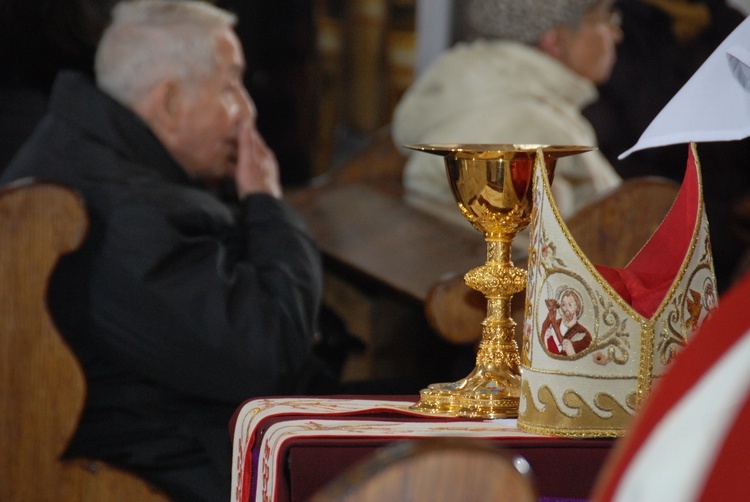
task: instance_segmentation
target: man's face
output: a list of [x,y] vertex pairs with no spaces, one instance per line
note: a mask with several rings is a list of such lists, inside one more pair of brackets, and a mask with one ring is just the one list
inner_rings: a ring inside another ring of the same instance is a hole
[[560,306],[565,323],[569,325],[573,322],[577,320],[578,310],[578,306],[574,298],[570,295],[566,295],[561,299]]
[[577,27],[561,27],[561,34],[563,45],[563,50],[560,60],[567,66],[580,75],[598,85],[605,83],[610,77],[614,65],[616,61],[616,45],[622,40],[622,33],[613,13],[611,6],[608,2],[601,2],[582,17]]
[[237,158],[237,137],[239,125],[243,120],[255,118],[255,107],[244,86],[242,79],[245,67],[244,58],[239,40],[231,30],[227,29],[214,37],[214,52],[216,63],[216,71],[207,79],[194,85],[183,86],[184,94],[184,113],[181,121],[177,140],[172,146],[172,152],[190,177],[216,179],[231,176],[234,170]]

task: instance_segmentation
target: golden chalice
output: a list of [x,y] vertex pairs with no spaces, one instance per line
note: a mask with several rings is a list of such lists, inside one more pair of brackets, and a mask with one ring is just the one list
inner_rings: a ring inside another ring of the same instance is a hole
[[463,215],[476,229],[484,234],[487,245],[487,260],[485,264],[468,272],[463,278],[468,286],[484,294],[487,301],[487,316],[483,322],[482,337],[476,359],[476,366],[468,376],[456,382],[431,384],[420,392],[420,401],[413,407],[419,411],[476,418],[504,418],[517,416],[520,392],[520,359],[518,347],[514,337],[516,324],[511,317],[511,297],[526,288],[526,271],[515,266],[511,258],[511,245],[515,236],[529,224],[533,203],[531,195],[534,163],[543,160],[551,181],[557,158],[590,151],[591,147],[575,146],[492,144],[424,144],[420,145],[405,145],[406,148],[443,156],[449,182],[456,201]]

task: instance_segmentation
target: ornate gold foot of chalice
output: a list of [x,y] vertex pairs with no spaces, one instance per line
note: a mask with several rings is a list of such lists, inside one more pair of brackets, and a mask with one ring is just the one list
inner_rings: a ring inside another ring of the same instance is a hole
[[511,258],[511,246],[515,236],[529,224],[533,202],[531,195],[534,163],[542,158],[551,181],[557,158],[590,151],[590,147],[572,146],[490,144],[434,144],[430,145],[404,145],[408,148],[443,156],[450,185],[456,201],[463,215],[476,229],[484,234],[487,245],[487,262],[469,272],[463,277],[468,286],[483,293],[487,300],[487,316],[483,322],[482,337],[477,355],[475,368],[468,376],[456,382],[431,384],[420,392],[420,401],[413,407],[419,411],[476,418],[504,418],[517,416],[520,392],[520,358],[515,336],[515,323],[511,316],[511,297],[526,288],[526,271],[515,266]]

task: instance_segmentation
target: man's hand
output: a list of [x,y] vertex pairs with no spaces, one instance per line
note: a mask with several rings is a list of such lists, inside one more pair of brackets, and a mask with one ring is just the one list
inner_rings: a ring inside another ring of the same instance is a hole
[[238,156],[236,168],[234,175],[239,199],[251,193],[266,193],[281,199],[282,191],[279,176],[279,166],[274,153],[267,145],[253,123],[246,121],[241,124],[238,134]]

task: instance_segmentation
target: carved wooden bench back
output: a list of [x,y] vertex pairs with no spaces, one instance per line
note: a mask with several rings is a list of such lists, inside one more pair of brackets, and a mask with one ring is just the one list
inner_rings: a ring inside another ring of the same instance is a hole
[[78,247],[82,242],[88,226],[87,214],[80,198],[72,191],[59,185],[29,182],[0,189],[0,410],[0,500],[5,501],[131,501],[168,500],[135,476],[102,463],[81,459],[66,461],[58,460],[75,431],[84,404],[86,385],[82,370],[75,356],[56,330],[48,314],[45,298],[50,274],[60,256]]

